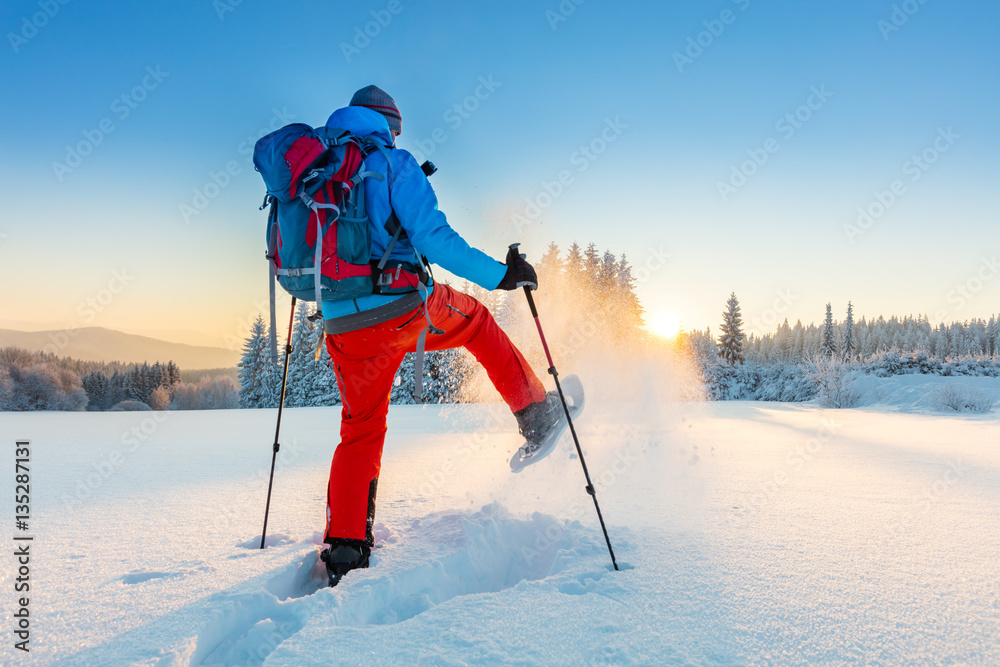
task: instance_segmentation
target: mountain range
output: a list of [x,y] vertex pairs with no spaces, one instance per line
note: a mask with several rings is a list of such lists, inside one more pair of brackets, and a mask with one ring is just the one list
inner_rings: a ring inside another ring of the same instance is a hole
[[23,331],[8,329],[0,329],[0,347],[17,347],[33,351],[41,351],[85,361],[138,363],[147,362],[151,363],[172,361],[183,370],[192,370],[236,367],[241,352],[219,347],[192,345],[170,342],[146,336],[136,335],[99,327],[84,327],[75,330]]

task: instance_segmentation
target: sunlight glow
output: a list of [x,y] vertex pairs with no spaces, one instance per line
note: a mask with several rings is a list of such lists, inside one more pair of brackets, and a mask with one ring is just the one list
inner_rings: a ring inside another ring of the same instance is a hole
[[680,318],[676,313],[666,310],[652,314],[647,325],[650,331],[655,335],[668,339],[674,338],[681,331],[681,323]]

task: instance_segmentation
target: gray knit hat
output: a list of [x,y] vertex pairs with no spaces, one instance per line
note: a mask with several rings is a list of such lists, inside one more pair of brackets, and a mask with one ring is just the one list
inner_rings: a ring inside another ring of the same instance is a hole
[[370,85],[357,91],[350,101],[350,106],[360,106],[372,109],[380,113],[386,117],[390,130],[397,134],[401,134],[401,116],[393,98],[381,89],[374,85]]

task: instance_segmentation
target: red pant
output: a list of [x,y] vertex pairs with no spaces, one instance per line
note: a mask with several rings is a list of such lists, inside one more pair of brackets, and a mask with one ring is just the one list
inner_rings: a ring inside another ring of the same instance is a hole
[[[415,351],[419,334],[427,326],[422,306],[400,317],[361,330],[326,336],[326,344],[333,361],[343,403],[340,443],[333,456],[328,491],[326,541],[351,540],[370,541],[371,522],[374,512],[375,488],[379,474],[391,390],[396,372],[406,353]],[[438,283],[427,302],[433,324],[444,330],[444,335],[426,335],[426,350],[440,350],[464,346],[484,367],[490,379],[513,412],[544,399],[544,388],[521,354],[495,322],[488,310],[474,298]]]

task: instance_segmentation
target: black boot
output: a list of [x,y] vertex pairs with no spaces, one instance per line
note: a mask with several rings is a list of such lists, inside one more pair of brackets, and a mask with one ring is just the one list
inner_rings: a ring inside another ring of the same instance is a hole
[[341,543],[337,545],[332,545],[321,552],[320,559],[325,562],[329,579],[329,586],[334,588],[348,571],[359,568],[368,568],[370,556],[370,547],[366,544],[357,545]]
[[514,413],[518,423],[520,433],[527,441],[525,445],[526,453],[530,453],[534,449],[543,441],[550,431],[564,416],[562,405],[557,392],[547,392],[544,401],[536,402]]

